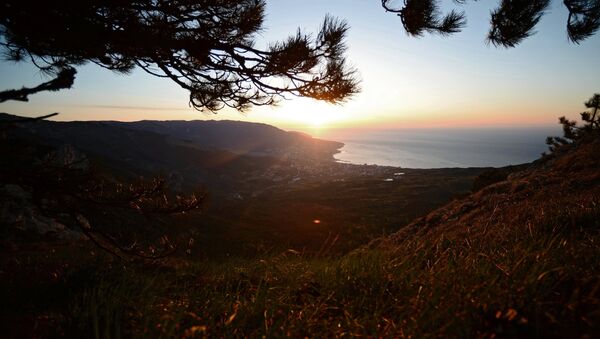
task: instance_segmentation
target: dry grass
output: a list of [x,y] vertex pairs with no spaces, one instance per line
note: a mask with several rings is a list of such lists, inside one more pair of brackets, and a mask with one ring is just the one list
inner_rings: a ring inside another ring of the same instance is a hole
[[[220,261],[189,262],[177,259],[154,266],[117,263],[86,254],[74,265],[61,271],[55,282],[43,286],[53,291],[68,291],[60,301],[43,303],[44,297],[24,304],[11,303],[13,315],[34,312],[38,324],[44,319],[53,325],[33,330],[34,334],[58,334],[101,338],[120,337],[284,337],[321,337],[356,336],[385,337],[600,337],[600,191],[596,145],[580,152],[581,157],[558,159],[453,203],[417,221],[392,237],[382,239],[342,257],[336,257],[326,250],[319,255],[308,256],[292,251],[255,258],[231,258]],[[18,286],[18,279],[4,281],[3,290],[23,293],[40,289],[42,285]],[[56,253],[28,264],[32,267],[48,267],[64,261],[64,254]]]
[[468,233],[437,232],[408,236],[403,240],[362,249],[341,258],[327,257],[304,257],[292,251],[259,259],[231,259],[221,262],[172,262],[160,267],[108,265],[102,262],[66,271],[60,286],[77,286],[59,311],[49,316],[60,320],[57,325],[66,335],[102,338],[127,336],[146,337],[244,336],[291,337],[352,336],[480,337],[505,336],[594,336],[600,333],[600,253],[599,249],[600,205],[589,204],[582,206],[576,204],[524,225],[490,224],[485,232],[471,229]]

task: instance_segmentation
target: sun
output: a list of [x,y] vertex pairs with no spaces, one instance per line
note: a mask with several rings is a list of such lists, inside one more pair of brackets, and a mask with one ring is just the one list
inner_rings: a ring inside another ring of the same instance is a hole
[[260,107],[253,111],[252,118],[256,121],[270,123],[281,128],[293,130],[303,131],[311,134],[347,125],[351,121],[353,115],[348,110],[346,106],[328,103],[308,98],[291,98],[293,99],[280,101],[277,105],[269,107]]
[[311,128],[324,128],[333,123],[343,121],[346,117],[343,108],[340,106],[305,98],[296,98],[283,104],[279,113],[291,122],[304,125]]
[[313,111],[304,111],[300,113],[303,116],[298,118],[300,119],[312,127],[323,127],[324,123],[325,125],[327,121],[327,113],[325,112]]

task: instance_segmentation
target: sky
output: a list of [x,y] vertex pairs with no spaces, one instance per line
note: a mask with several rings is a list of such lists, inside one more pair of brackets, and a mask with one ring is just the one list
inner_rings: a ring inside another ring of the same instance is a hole
[[[0,104],[0,111],[23,116],[37,116],[53,112],[61,112],[55,120],[112,120],[131,121],[147,119],[164,120],[225,119],[267,123],[289,130],[298,130],[313,134],[327,129],[348,128],[380,128],[538,126],[555,124],[559,116],[566,115],[574,119],[583,108],[582,103],[594,93],[600,92],[600,33],[577,45],[568,41],[566,31],[567,12],[561,1],[555,0],[536,28],[537,33],[513,49],[498,48],[485,43],[485,37],[489,27],[489,13],[498,1],[470,2],[463,7],[444,0],[444,10],[458,7],[466,12],[468,24],[462,32],[448,37],[429,35],[419,38],[410,37],[404,32],[399,17],[384,11],[377,0],[268,0],[264,29],[257,38],[260,45],[285,38],[300,28],[308,32],[316,32],[325,15],[329,13],[348,22],[351,28],[347,39],[349,63],[358,69],[362,91],[343,105],[334,105],[303,98],[291,98],[274,107],[257,107],[243,114],[233,110],[223,110],[215,114],[197,111],[188,107],[188,93],[169,80],[156,78],[138,70],[128,75],[116,74],[93,65],[81,66],[73,89],[31,96],[29,103],[9,102]],[[0,90],[38,84],[45,80],[31,64],[0,62]]]

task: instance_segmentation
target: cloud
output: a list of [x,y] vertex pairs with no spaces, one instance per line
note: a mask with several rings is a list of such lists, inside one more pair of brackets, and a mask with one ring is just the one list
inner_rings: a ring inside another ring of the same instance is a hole
[[117,110],[121,110],[154,111],[185,111],[192,110],[191,108],[173,107],[167,107],[145,106],[132,106],[110,105],[77,105],[77,107],[95,108],[106,109]]

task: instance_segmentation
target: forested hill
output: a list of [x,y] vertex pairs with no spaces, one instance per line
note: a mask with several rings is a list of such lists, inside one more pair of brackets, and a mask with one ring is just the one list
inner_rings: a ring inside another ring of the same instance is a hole
[[226,121],[205,120],[183,121],[153,121],[145,120],[136,122],[105,122],[108,124],[134,130],[152,132],[172,137],[205,149],[216,149],[227,150],[238,154],[265,155],[281,154],[291,147],[315,147],[325,152],[331,152],[340,148],[343,144],[336,142],[314,139],[307,135],[294,132],[287,132],[268,124],[224,120]]
[[[264,170],[277,163],[314,160],[328,162],[333,160],[333,156],[343,144],[331,141],[320,140],[295,132],[287,132],[269,125],[232,121],[144,121],[136,122],[92,121],[60,122],[43,120],[32,123],[21,123],[4,130],[14,142],[20,140],[50,148],[70,147],[83,153],[102,167],[118,175],[128,177],[165,175],[177,177],[181,187],[192,187],[200,184],[210,187],[218,187],[221,191],[243,178],[245,174]],[[22,118],[0,112],[0,121],[13,121]]]
[[[27,129],[39,137],[51,142],[71,142],[75,144],[80,143],[87,145],[94,142],[100,142],[109,138],[120,147],[127,147],[128,143],[122,144],[118,143],[119,139],[129,139],[134,135],[142,140],[154,137],[167,137],[166,141],[171,144],[192,147],[204,150],[222,150],[244,155],[257,155],[276,156],[287,155],[291,152],[300,153],[305,152],[318,157],[331,157],[343,144],[338,142],[316,139],[304,134],[295,132],[288,132],[267,124],[236,121],[197,120],[191,121],[153,121],[146,120],[135,122],[102,121],[70,122],[41,121],[35,124],[26,125]],[[13,120],[19,118],[5,113],[0,113],[0,120]]]

